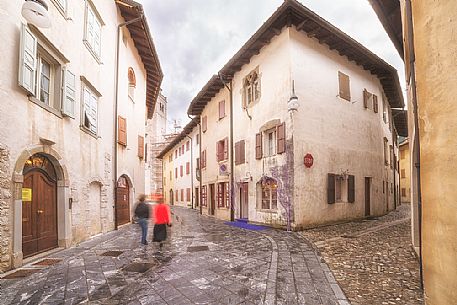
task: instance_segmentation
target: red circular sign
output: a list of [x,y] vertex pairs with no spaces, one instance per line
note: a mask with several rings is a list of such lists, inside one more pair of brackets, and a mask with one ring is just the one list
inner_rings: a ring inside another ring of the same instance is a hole
[[304,165],[308,168],[312,167],[314,160],[313,156],[309,153],[305,155],[304,160]]

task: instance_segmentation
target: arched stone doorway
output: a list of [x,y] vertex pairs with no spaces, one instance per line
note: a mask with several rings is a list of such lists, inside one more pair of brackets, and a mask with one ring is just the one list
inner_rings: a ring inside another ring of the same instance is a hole
[[118,180],[116,186],[116,202],[115,206],[116,220],[116,227],[130,222],[130,189],[128,177],[126,175],[122,175]]
[[[13,226],[13,255],[11,264],[14,269],[23,265],[23,258],[57,247],[69,247],[71,243],[71,227],[69,210],[71,210],[68,174],[62,158],[50,145],[38,145],[23,151],[16,161],[12,179],[14,187],[13,198],[13,213],[14,217]],[[31,206],[37,202],[36,207]]]
[[38,153],[30,157],[25,163],[23,171],[24,180],[22,190],[22,247],[23,257],[27,257],[58,247],[57,222],[57,176],[54,167],[49,159],[43,154]]

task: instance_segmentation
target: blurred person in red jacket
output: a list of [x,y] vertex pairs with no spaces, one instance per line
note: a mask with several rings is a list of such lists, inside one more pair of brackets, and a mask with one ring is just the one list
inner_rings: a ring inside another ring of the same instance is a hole
[[160,248],[162,248],[163,244],[162,242],[166,240],[167,236],[167,226],[171,226],[171,222],[170,211],[169,206],[165,204],[163,198],[161,194],[157,194],[152,198],[156,203],[153,208],[154,223],[153,234],[153,242],[160,242]]

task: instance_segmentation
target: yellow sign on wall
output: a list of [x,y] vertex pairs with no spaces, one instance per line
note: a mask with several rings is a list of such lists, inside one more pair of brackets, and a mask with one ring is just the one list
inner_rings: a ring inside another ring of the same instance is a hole
[[32,201],[32,189],[30,188],[22,188],[22,201]]

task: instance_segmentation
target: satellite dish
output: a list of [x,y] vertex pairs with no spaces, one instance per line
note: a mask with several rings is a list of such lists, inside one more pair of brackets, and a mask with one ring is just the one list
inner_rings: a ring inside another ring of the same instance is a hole
[[29,23],[41,28],[48,28],[51,26],[50,15],[49,17],[48,6],[44,0],[25,0],[25,1],[22,7],[22,15],[27,21]]

